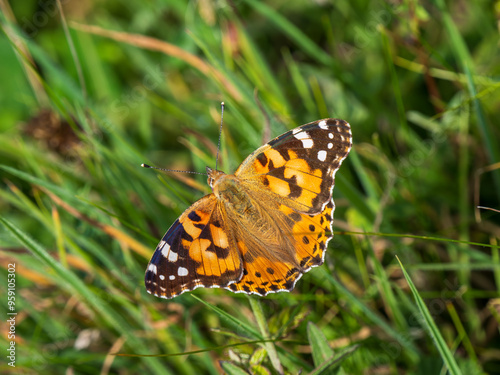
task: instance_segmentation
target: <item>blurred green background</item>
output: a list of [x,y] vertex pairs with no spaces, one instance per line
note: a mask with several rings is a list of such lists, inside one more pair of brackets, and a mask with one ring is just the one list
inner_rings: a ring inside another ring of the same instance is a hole
[[[500,68],[499,35],[500,1],[291,1],[74,1],[0,1],[2,32],[0,36],[0,201],[1,347],[4,359],[10,345],[8,303],[9,264],[15,264],[15,369],[2,360],[0,369],[5,372],[71,374],[246,374],[469,374],[500,373],[500,265],[499,261],[500,213],[484,208],[500,209]],[[200,289],[168,301],[147,295],[143,283],[145,268],[159,239],[185,208],[209,191],[205,176],[160,173],[140,168],[141,162],[167,168],[204,172],[207,165],[214,168],[221,100],[226,103],[219,169],[232,173],[247,155],[271,138],[298,125],[330,116],[350,121],[355,146],[335,179],[335,237],[330,243],[324,265],[304,275],[293,292],[257,298],[215,289]],[[112,353],[168,355],[159,357],[116,356]]]

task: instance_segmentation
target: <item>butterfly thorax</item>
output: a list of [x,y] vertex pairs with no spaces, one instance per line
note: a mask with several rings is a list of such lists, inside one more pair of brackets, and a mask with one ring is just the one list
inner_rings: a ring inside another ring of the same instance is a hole
[[241,180],[236,175],[228,175],[220,171],[216,171],[209,169],[209,182],[212,181],[212,189],[216,198],[221,205],[221,209],[224,211],[223,215],[227,215],[229,220],[240,222],[239,228],[245,228],[245,231],[249,236],[257,238],[265,238],[269,243],[278,244],[282,241],[279,229],[271,219],[261,203],[255,197],[251,195],[249,190]]
[[212,188],[213,192],[217,199],[225,205],[227,209],[238,216],[247,217],[254,217],[257,213],[253,203],[246,191],[242,188],[238,178],[233,175],[227,175],[219,171],[215,171],[215,176],[212,176],[213,180]]

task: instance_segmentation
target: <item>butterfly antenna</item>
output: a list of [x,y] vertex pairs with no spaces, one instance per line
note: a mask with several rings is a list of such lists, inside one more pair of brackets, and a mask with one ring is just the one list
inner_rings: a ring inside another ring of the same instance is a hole
[[219,132],[219,136],[217,149],[216,160],[215,170],[217,171],[219,153],[221,140],[221,136],[223,123],[223,117],[224,109],[225,105],[224,102],[221,102],[221,122]]
[[191,171],[178,170],[174,170],[152,166],[143,163],[142,165],[141,163],[141,167],[146,168],[154,169],[166,172],[188,173],[194,174],[207,175],[206,173],[197,172]]

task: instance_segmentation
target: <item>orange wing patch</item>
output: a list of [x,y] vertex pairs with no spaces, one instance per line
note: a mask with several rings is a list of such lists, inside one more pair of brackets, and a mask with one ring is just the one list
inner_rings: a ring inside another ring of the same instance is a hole
[[[288,198],[292,203],[289,205],[303,212],[310,212],[312,208],[316,205],[315,199],[322,193],[323,189],[322,184],[324,180],[322,169],[311,169],[309,164],[305,160],[299,159],[293,159],[285,163],[281,169],[274,169],[270,172],[261,176],[262,184],[268,188],[272,192],[284,198]],[[273,160],[268,158],[268,163],[272,164]]]

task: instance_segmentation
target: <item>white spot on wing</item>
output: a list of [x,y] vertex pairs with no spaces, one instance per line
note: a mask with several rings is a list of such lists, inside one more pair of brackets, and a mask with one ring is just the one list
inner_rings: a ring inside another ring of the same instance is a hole
[[175,278],[175,276],[174,275],[170,275],[169,278],[169,280],[174,280]]
[[313,140],[310,138],[308,133],[304,131],[302,131],[295,134],[294,135],[295,138],[301,141],[304,148],[312,148],[314,144]]
[[301,130],[302,131],[293,134],[296,139],[302,140],[303,139],[307,139],[309,138],[309,134],[307,132],[303,131],[302,130],[303,129],[297,128]]
[[157,266],[154,264],[150,263],[148,267],[148,271],[150,271],[154,274],[156,275],[157,273]]
[[318,152],[317,156],[320,161],[325,161],[327,156],[327,152],[323,150],[322,150]]
[[318,126],[322,129],[327,130],[328,128],[328,127],[325,120],[323,120],[319,122]]
[[314,143],[312,139],[303,139],[302,141],[301,139],[304,148],[312,148],[314,144]]
[[162,257],[163,256],[168,258],[170,251],[170,245],[168,244],[164,241],[163,241],[159,243],[158,249],[162,249],[161,250]]
[[332,137],[334,137],[332,133],[329,133],[329,138],[332,139],[334,138]]
[[159,278],[162,280],[166,279],[165,278],[165,276],[163,275],[159,275]]
[[333,148],[333,143],[329,143],[328,146],[329,149]]
[[168,260],[168,261],[172,262],[176,262],[178,259],[178,253],[176,253],[172,251],[170,251],[167,258]]
[[178,276],[186,276],[188,275],[188,271],[187,269],[183,267],[179,267],[178,270]]

